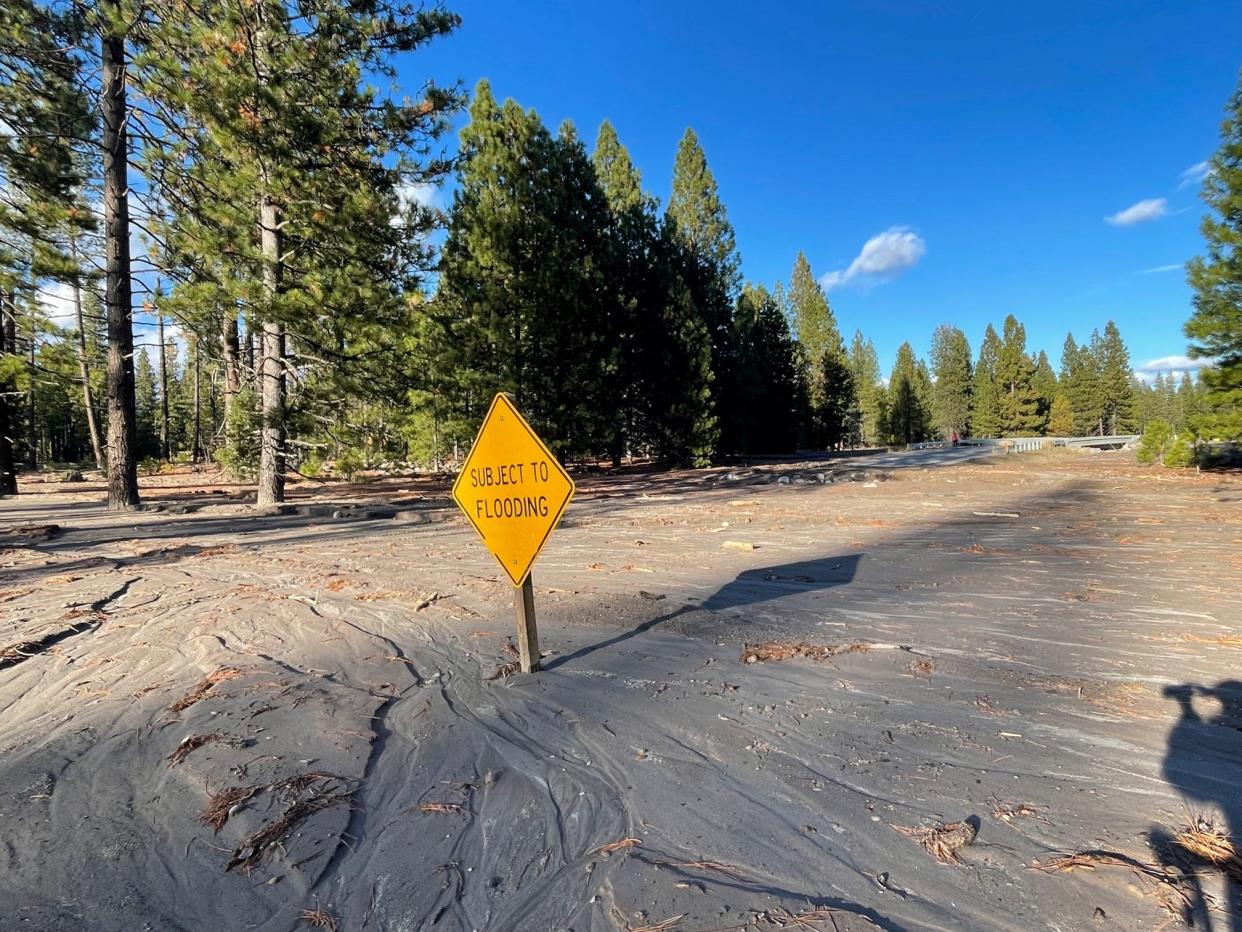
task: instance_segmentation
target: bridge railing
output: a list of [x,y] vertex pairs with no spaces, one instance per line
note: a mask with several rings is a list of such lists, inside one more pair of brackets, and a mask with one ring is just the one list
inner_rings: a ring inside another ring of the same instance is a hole
[[[1082,437],[1027,437],[1005,438],[971,438],[959,440],[958,446],[986,447],[994,448],[1003,453],[1024,453],[1061,446],[1074,448],[1095,447],[1119,448],[1138,442],[1139,434],[1125,435],[1088,436]],[[948,448],[952,446],[951,441],[940,440],[907,444],[906,450],[911,451]]]

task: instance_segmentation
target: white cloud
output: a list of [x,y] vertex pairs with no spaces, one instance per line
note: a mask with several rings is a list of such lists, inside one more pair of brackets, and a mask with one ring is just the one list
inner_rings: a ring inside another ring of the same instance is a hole
[[42,309],[48,318],[55,326],[67,329],[76,327],[76,313],[72,286],[66,283],[56,282],[39,290],[38,299]]
[[1162,265],[1142,270],[1142,274],[1151,274],[1178,271],[1182,270],[1184,266],[1178,263]]
[[1104,218],[1107,223],[1117,226],[1129,226],[1158,219],[1168,214],[1168,207],[1166,198],[1154,198],[1142,200],[1119,212]]
[[851,284],[867,287],[873,284],[890,281],[918,263],[926,252],[925,240],[907,227],[893,227],[868,239],[857,256],[845,270],[829,272],[820,278],[821,285],[827,290]]
[[402,183],[397,190],[399,202],[403,208],[415,204],[430,208],[438,208],[442,206],[441,200],[442,190],[438,185],[427,183],[411,183]]
[[1197,163],[1184,170],[1179,177],[1178,190],[1193,185],[1197,185],[1210,175],[1214,173],[1209,163],[1205,160]]
[[1193,359],[1183,354],[1175,354],[1167,356],[1156,358],[1143,363],[1135,368],[1135,373],[1145,380],[1150,381],[1157,373],[1174,373],[1191,372],[1210,367],[1212,363],[1212,359]]

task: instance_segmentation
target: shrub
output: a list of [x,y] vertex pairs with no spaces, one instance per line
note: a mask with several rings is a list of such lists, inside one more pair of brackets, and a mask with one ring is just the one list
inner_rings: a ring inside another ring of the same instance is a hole
[[1163,465],[1172,468],[1184,468],[1194,465],[1196,460],[1196,454],[1194,436],[1187,432],[1182,432],[1173,437],[1166,446],[1163,457]]
[[1140,463],[1147,464],[1158,462],[1172,438],[1172,428],[1166,421],[1156,419],[1148,423],[1138,444],[1136,456]]

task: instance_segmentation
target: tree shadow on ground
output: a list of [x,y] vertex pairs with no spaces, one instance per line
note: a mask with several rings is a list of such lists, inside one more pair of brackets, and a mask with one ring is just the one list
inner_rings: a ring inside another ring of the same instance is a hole
[[702,603],[702,608],[712,611],[743,607],[776,600],[790,596],[846,585],[854,580],[862,554],[848,554],[743,571],[732,581],[723,586]]
[[[1236,841],[1242,836],[1242,799],[1238,789],[1242,784],[1242,680],[1223,680],[1212,688],[1190,682],[1164,688],[1164,695],[1179,704],[1181,716],[1170,732],[1162,771],[1169,784],[1180,792],[1188,805],[1187,822],[1198,815],[1213,821]],[[1199,879],[1219,870],[1224,874],[1225,902],[1219,904],[1232,932],[1242,932],[1242,865],[1214,865],[1196,857],[1179,845],[1167,827],[1154,826],[1149,834],[1151,847],[1161,862],[1177,871],[1190,891],[1190,900],[1183,911],[1183,920],[1193,928],[1211,929],[1208,902]]]

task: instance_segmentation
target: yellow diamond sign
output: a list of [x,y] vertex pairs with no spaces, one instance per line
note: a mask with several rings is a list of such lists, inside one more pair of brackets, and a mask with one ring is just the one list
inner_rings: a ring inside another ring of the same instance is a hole
[[572,479],[503,392],[495,396],[452,490],[453,498],[481,536],[486,547],[495,556],[514,585],[520,587],[576,490]]

